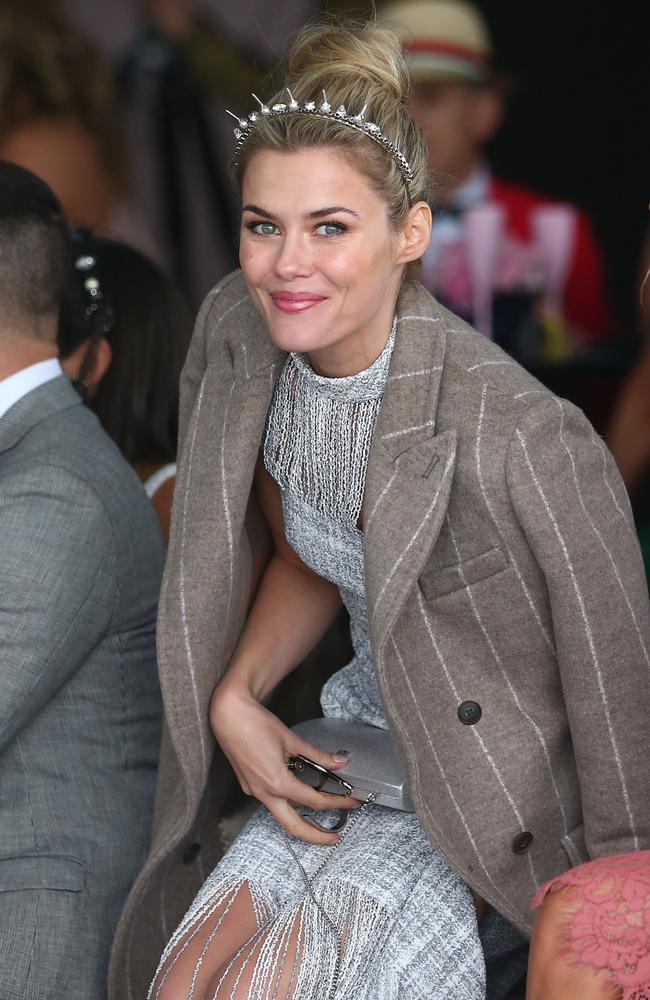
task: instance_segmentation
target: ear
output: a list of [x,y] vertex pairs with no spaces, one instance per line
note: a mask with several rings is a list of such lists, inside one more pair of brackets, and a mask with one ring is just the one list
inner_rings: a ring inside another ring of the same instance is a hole
[[88,338],[79,345],[66,359],[61,361],[62,368],[73,381],[82,377],[90,390],[94,389],[105,375],[112,361],[112,350],[107,338],[99,338],[95,340]]
[[425,252],[430,242],[432,223],[432,215],[430,207],[425,201],[419,201],[409,211],[406,222],[398,237],[398,245],[397,264],[404,264],[419,259]]
[[477,145],[483,146],[498,130],[502,122],[504,111],[504,100],[502,94],[495,87],[485,87],[477,94],[474,110],[473,125],[474,139]]
[[109,368],[112,361],[112,349],[108,340],[102,337],[96,343],[92,366],[87,375],[87,379],[91,387],[94,388],[99,384]]

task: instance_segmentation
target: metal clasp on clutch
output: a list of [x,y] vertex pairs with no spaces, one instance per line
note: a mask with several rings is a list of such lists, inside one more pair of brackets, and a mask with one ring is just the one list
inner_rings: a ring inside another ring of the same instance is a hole
[[[289,770],[293,771],[299,777],[308,784],[320,791],[327,791],[335,794],[350,795],[353,790],[353,786],[335,772],[329,770],[308,758],[300,755],[289,758],[287,765]],[[326,787],[328,780],[336,787],[332,789]]]
[[[289,758],[287,768],[294,772],[296,776],[317,790],[340,795],[350,795],[353,790],[353,786],[339,775],[318,764],[305,756],[299,755]],[[310,817],[309,821],[315,826],[326,832],[339,832],[346,825],[349,815],[349,810],[338,810],[339,818],[334,825],[327,827],[323,826]],[[329,782],[333,788],[327,786]]]

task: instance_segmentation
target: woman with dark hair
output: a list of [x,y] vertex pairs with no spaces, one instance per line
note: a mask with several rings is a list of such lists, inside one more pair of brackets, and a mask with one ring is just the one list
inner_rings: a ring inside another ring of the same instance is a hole
[[103,425],[142,480],[155,508],[167,541],[175,476],[176,443],[178,428],[178,390],[180,375],[192,332],[192,315],[182,296],[154,263],[129,245],[78,231],[74,238],[72,271],[61,315],[59,342],[62,365]]

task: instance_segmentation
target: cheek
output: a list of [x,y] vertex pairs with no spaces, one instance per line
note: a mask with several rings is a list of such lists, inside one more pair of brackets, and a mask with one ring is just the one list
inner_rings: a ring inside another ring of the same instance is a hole
[[239,256],[240,265],[246,277],[251,281],[262,276],[267,268],[267,259],[268,255],[263,247],[251,244],[244,240],[240,243]]
[[327,274],[340,290],[344,290],[349,307],[363,315],[374,310],[383,299],[391,283],[394,265],[390,249],[380,240],[374,241],[368,238],[368,250],[337,260],[337,273],[330,269]]
[[317,256],[317,266],[339,284],[353,286],[362,280],[366,282],[368,277],[382,272],[390,263],[390,247],[384,232],[369,231],[365,234],[362,240],[356,241],[353,247],[324,247]]

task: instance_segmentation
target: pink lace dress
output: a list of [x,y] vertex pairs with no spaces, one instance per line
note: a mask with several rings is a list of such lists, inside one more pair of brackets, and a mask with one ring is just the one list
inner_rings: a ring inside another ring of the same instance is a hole
[[566,923],[563,929],[561,953],[573,963],[599,970],[611,970],[611,989],[619,989],[621,1000],[650,1000],[650,851],[641,851],[600,858],[571,869],[545,885],[531,901],[534,908],[540,906],[547,894],[563,888],[574,887],[578,890],[568,903]]

